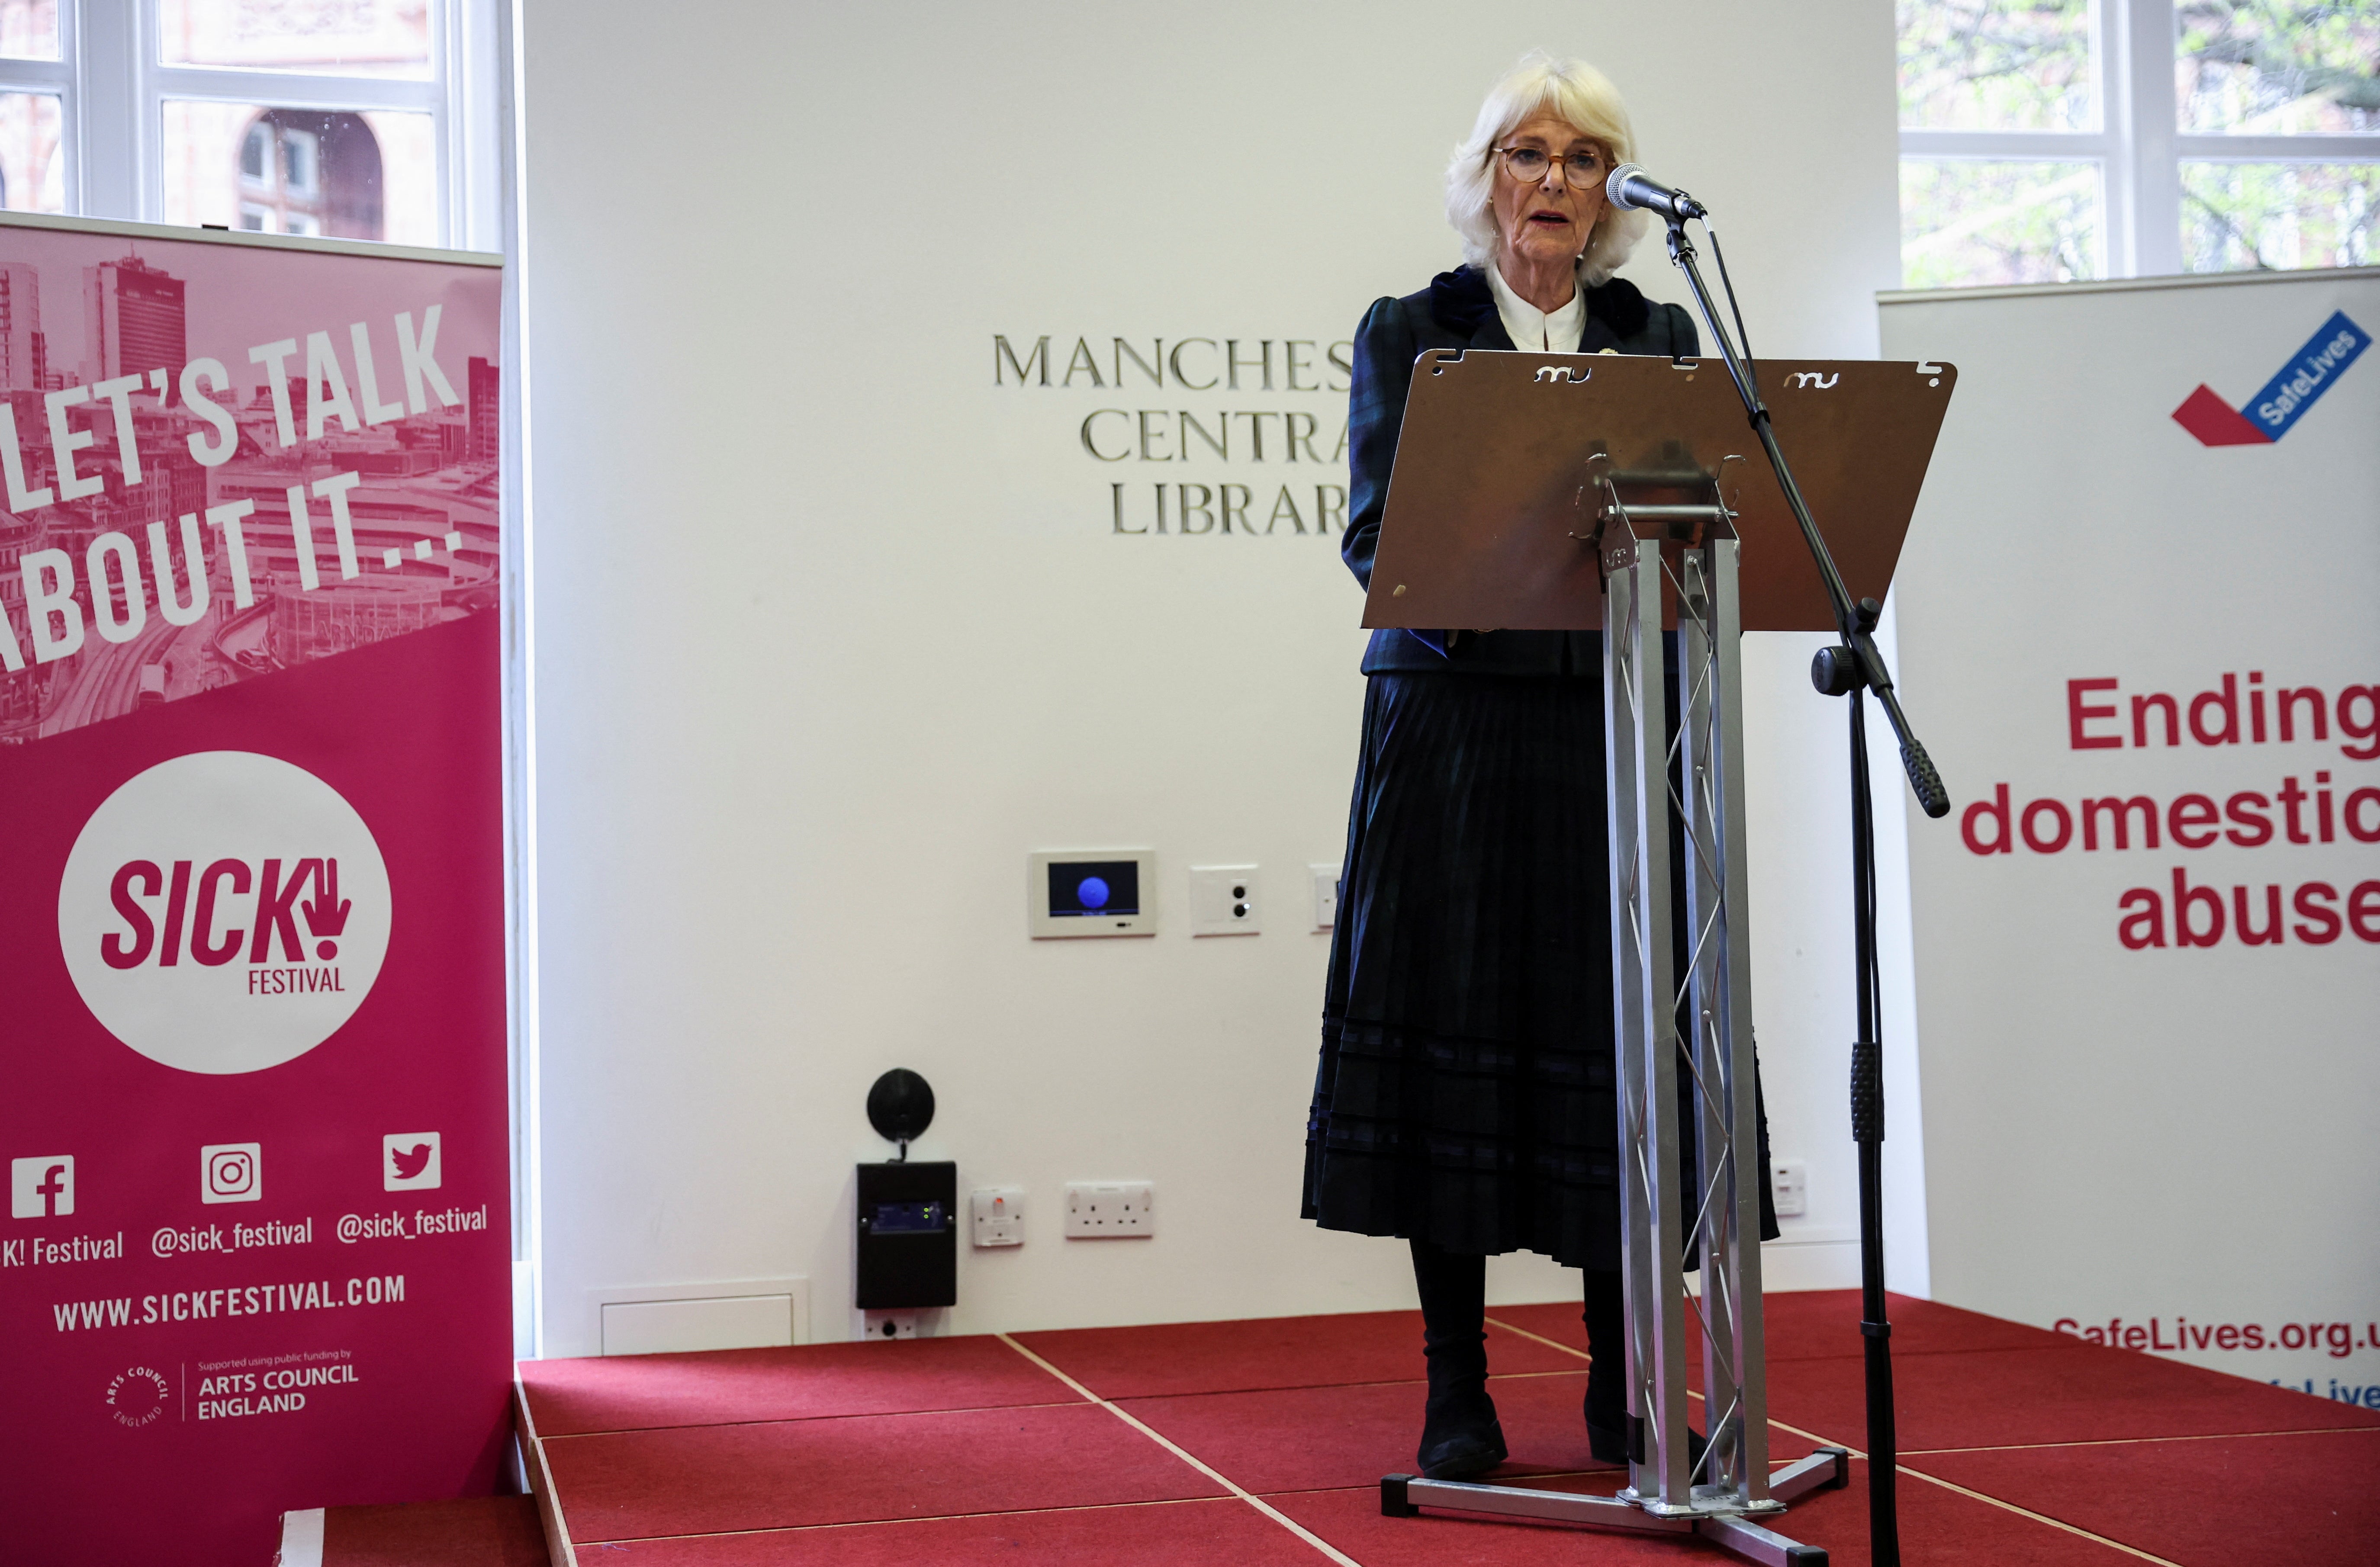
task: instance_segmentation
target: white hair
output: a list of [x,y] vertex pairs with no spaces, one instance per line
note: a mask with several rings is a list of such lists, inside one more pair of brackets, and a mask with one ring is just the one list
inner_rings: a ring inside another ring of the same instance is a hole
[[[1531,52],[1488,91],[1470,137],[1456,148],[1447,170],[1445,203],[1449,221],[1462,237],[1465,261],[1481,269],[1491,263],[1503,243],[1491,210],[1496,148],[1522,123],[1541,111],[1550,112],[1603,150],[1610,165],[1634,161],[1633,138],[1625,106],[1611,81],[1585,61],[1556,59],[1541,52]],[[1607,206],[1596,224],[1577,267],[1582,285],[1591,286],[1606,282],[1623,262],[1648,225],[1648,214],[1640,210],[1621,213]]]

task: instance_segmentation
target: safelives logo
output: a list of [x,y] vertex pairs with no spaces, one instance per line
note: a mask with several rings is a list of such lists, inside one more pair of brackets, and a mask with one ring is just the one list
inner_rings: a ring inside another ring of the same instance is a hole
[[87,821],[68,858],[58,896],[59,935],[67,967],[87,1007],[117,1039],[151,1060],[186,1071],[219,1075],[257,1071],[285,1063],[318,1046],[352,1016],[376,980],[387,946],[392,909],[385,865],[368,826],[341,796],[307,771],[270,756],[214,750],[177,757],[134,776],[106,799]]
[[2371,335],[2342,312],[2335,312],[2243,408],[2236,410],[2207,385],[2202,383],[2170,417],[2206,446],[2267,444],[2277,441],[2329,388],[2371,343]]

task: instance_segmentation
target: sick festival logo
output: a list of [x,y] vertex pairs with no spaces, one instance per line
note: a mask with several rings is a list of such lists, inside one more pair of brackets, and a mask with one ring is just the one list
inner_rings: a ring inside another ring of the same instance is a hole
[[373,984],[386,950],[391,917],[386,869],[373,836],[349,803],[318,777],[284,760],[253,753],[215,750],[176,758],[129,779],[94,812],[77,841],[59,890],[60,942],[70,972],[91,1013],[127,1046],[165,1065],[211,1075],[261,1070],[310,1051],[348,1021]]
[[[190,959],[210,967],[233,963],[246,947],[250,994],[342,989],[334,961],[354,905],[339,896],[336,856],[298,858],[285,876],[283,858],[265,858],[252,878],[248,861],[231,857],[216,859],[197,876],[195,905],[191,899],[193,859],[174,860],[169,882],[156,861],[135,858],[119,867],[110,884],[111,901],[127,928],[104,932],[100,939],[100,958],[113,969],[129,969],[152,960],[162,968],[181,963],[186,931]],[[254,927],[234,922],[217,941],[218,905],[248,893],[255,885]],[[162,932],[147,904],[164,891],[166,909]],[[272,967],[277,934],[280,956],[295,967]],[[300,939],[296,915],[302,915],[308,937]],[[301,903],[298,896],[311,886],[314,895]],[[308,966],[309,957],[320,959],[322,966]]]

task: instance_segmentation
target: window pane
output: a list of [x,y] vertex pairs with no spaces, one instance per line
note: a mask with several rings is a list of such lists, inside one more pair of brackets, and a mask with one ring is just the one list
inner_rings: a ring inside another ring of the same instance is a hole
[[54,60],[60,58],[60,42],[57,15],[57,0],[0,0],[0,56],[11,58]]
[[159,21],[164,65],[291,70],[322,73],[425,79],[431,75],[429,9],[432,0],[161,0]]
[[432,117],[425,114],[373,111],[361,115],[380,145],[383,181],[383,238],[390,243],[436,248],[444,242],[439,225],[438,170]]
[[2347,134],[2380,130],[2380,0],[2181,0],[2177,6],[2178,127],[2185,132],[2257,134]]
[[391,112],[346,113],[170,100],[164,104],[163,188],[164,221],[189,225],[211,224],[254,231],[435,245],[439,242],[436,159],[431,115]]
[[55,213],[64,212],[64,155],[61,144],[60,100],[54,94],[14,92],[0,94],[0,207],[17,211]]
[[1902,128],[1977,130],[2096,131],[2101,125],[2093,57],[2090,0],[1897,0],[1900,124]]
[[2380,162],[2356,164],[2187,163],[2182,164],[2184,265],[2191,272],[2365,266],[2380,260],[2374,231],[2380,225]]
[[2095,163],[1992,162],[1903,158],[1900,164],[1902,286],[1915,288],[2073,281],[2104,275],[2101,174]]

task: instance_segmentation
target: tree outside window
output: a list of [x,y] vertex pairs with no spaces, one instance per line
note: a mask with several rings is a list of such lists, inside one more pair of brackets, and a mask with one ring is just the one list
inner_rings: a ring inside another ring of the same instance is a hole
[[1913,287],[2043,282],[2165,273],[2370,264],[2380,211],[2380,0],[1899,0],[1903,285]]

